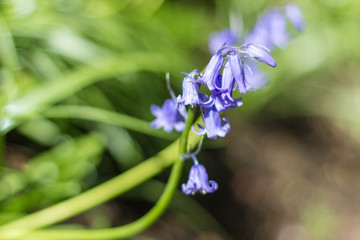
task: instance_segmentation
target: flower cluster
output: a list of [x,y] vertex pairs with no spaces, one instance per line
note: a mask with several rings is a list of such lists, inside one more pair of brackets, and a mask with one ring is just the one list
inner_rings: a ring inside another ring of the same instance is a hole
[[[288,22],[299,32],[303,31],[305,27],[305,22],[300,9],[295,3],[290,3],[285,6],[284,10],[276,8],[271,8],[260,15],[254,28],[246,35],[241,39],[237,33],[228,29],[212,34],[209,39],[209,48],[211,53],[214,53],[225,44],[225,46],[233,46],[241,42],[250,43],[261,46],[270,51],[273,51],[276,47],[283,48],[287,46],[295,38],[288,32]],[[267,82],[267,75],[258,69],[256,62],[249,60],[245,69],[245,75],[247,75],[247,79],[251,84],[254,91],[264,86]]]
[[[185,125],[186,113],[185,106],[199,106],[203,120],[204,126],[198,125],[198,130],[193,126],[192,131],[199,135],[205,135],[209,138],[214,139],[227,135],[230,130],[230,123],[225,117],[221,117],[220,113],[242,105],[242,98],[233,98],[233,92],[237,91],[241,94],[245,94],[250,90],[254,90],[263,86],[267,80],[265,74],[258,70],[256,63],[261,62],[275,68],[277,64],[269,52],[276,47],[285,47],[291,40],[287,28],[287,19],[299,31],[303,30],[305,25],[301,12],[294,3],[286,5],[284,13],[277,9],[272,9],[261,15],[253,30],[244,38],[245,44],[238,46],[234,46],[239,40],[238,34],[234,34],[229,30],[224,30],[211,36],[209,44],[210,50],[213,55],[202,74],[198,69],[185,74],[182,85],[182,94],[175,98],[174,92],[170,91],[173,98],[166,100],[162,108],[155,105],[151,105],[151,111],[157,118],[150,125],[155,128],[161,128],[170,133],[174,128],[178,131],[183,131]],[[204,166],[199,163],[193,154],[194,165],[191,169],[188,183],[182,185],[182,189],[185,194],[193,194],[197,192],[210,193],[217,189],[217,183],[209,180]],[[198,92],[201,86],[208,88],[209,95]]]

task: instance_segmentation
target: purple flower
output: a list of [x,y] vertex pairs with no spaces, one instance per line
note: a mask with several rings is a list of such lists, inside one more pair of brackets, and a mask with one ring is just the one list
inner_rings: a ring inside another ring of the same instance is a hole
[[300,32],[304,30],[305,26],[305,22],[301,11],[297,5],[298,4],[292,3],[290,3],[286,5],[285,9],[285,13],[288,18],[290,22],[295,28],[296,30]]
[[194,78],[201,73],[197,70],[194,70],[184,78],[182,88],[183,92],[181,97],[180,94],[177,98],[177,103],[179,103],[185,105],[191,105],[191,106],[195,105],[208,106],[208,103],[201,101],[205,97],[198,93],[200,92],[199,91],[198,80]]
[[[229,60],[229,64],[232,76],[234,78],[240,93],[242,93],[246,94],[247,87],[246,85],[246,81],[243,68],[243,64],[241,59],[238,54],[237,54],[233,51],[231,51],[228,55]],[[228,76],[224,76],[224,78],[228,78]],[[227,72],[229,70],[228,68]]]
[[203,120],[205,127],[198,125],[200,131],[196,131],[193,126],[192,128],[193,132],[199,135],[202,135],[207,134],[208,139],[209,138],[215,139],[218,137],[216,136],[224,137],[230,130],[230,126],[229,121],[225,118],[221,118],[227,123],[223,125],[222,126],[220,115],[218,111],[215,106],[214,104],[212,107],[204,108],[205,110],[204,111]]
[[272,67],[276,67],[276,62],[273,57],[269,54],[269,50],[261,46],[256,45],[252,44],[247,44],[243,46],[247,52],[250,56],[251,57],[258,61],[262,62]]
[[205,195],[207,193],[212,193],[218,189],[218,184],[214,181],[210,180],[209,182],[208,177],[205,167],[197,162],[197,159],[195,163],[190,170],[188,182],[186,184],[182,184],[182,191],[187,195],[192,194],[190,195],[195,195],[195,193],[200,193]]
[[232,74],[230,67],[229,62],[227,62],[224,67],[223,70],[223,75],[218,75],[218,76],[215,83],[216,90],[221,92],[228,93],[232,92],[234,86],[235,80]]
[[214,33],[210,36],[209,41],[209,46],[210,52],[214,54],[221,48],[225,46],[231,47],[232,46],[236,45],[238,41],[238,39],[237,35],[233,33],[230,29],[226,29],[219,32]]
[[279,11],[274,9],[275,10],[271,10],[268,14],[269,27],[269,31],[272,43],[276,46],[280,48],[282,48],[286,46],[290,41],[289,34],[288,36],[287,29],[287,23],[285,18],[283,14]]
[[251,43],[261,45],[266,47],[271,50],[273,46],[271,39],[269,35],[269,31],[267,26],[266,21],[265,21],[260,18],[254,28],[250,31],[245,40],[246,43]]
[[159,106],[155,105],[151,105],[151,110],[152,114],[156,117],[156,119],[150,123],[152,127],[157,129],[163,127],[164,131],[168,132],[172,132],[173,128],[175,128],[175,130],[180,132],[184,130],[185,127],[184,118],[180,113],[178,110],[178,106],[174,100],[172,99],[166,99],[161,109]]
[[[231,75],[231,71],[225,71],[225,69],[229,69],[231,68],[229,66],[225,66],[223,73],[225,77],[223,79],[222,75],[219,75],[216,82],[217,90],[212,92],[212,96],[210,96],[210,98],[218,111],[220,112],[233,109],[234,108],[242,105],[242,101],[241,103],[242,98],[233,98],[232,95],[232,90],[234,83],[234,79],[232,75]],[[230,76],[228,76],[227,72],[230,72]],[[229,81],[230,77],[232,79]]]
[[287,27],[286,19],[280,11],[275,9],[271,9],[266,12],[259,19],[256,25],[246,38],[246,42],[258,45],[264,46],[271,51],[273,49],[274,45],[278,47],[284,47],[288,44],[290,40],[287,32],[286,25]]
[[199,70],[194,70],[184,78],[182,86],[182,97],[180,94],[177,98],[177,102],[186,105],[195,105],[199,104],[200,99],[199,98],[199,88],[196,78],[195,80],[195,76],[199,74]]
[[223,58],[220,52],[217,52],[217,53],[213,55],[205,70],[203,75],[201,77],[201,81],[204,85],[205,83],[211,92],[212,91],[215,89],[215,83],[216,79],[219,74],[221,67],[222,69]]
[[213,100],[215,107],[218,110],[216,111],[222,112],[228,110],[230,110],[238,106],[242,106],[244,104],[241,102],[242,98],[234,98],[233,99],[231,91],[230,93],[221,93],[220,92],[213,94],[211,97]]

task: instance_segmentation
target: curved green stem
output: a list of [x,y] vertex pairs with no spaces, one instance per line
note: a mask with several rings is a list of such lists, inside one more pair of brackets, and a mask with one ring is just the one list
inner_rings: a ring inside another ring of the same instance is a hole
[[44,111],[43,115],[49,118],[72,118],[81,119],[99,122],[106,123],[126,128],[135,131],[157,137],[160,137],[166,139],[173,140],[177,137],[175,133],[167,133],[159,129],[155,129],[150,126],[149,122],[132,117],[122,114],[98,108],[83,106],[65,105],[60,106],[56,106]]
[[[194,117],[194,112],[191,108],[187,120],[186,127],[179,141],[175,142],[155,156],[140,164],[117,177],[86,192],[78,196],[48,208],[32,214],[4,225],[0,227],[0,239],[36,239],[100,239],[125,238],[136,234],[148,227],[161,215],[168,205],[174,193],[180,177],[183,163],[179,158],[174,159],[175,156],[185,153],[188,145],[195,146],[200,140],[199,136],[192,134],[189,136],[190,130]],[[160,172],[173,163],[174,163],[168,183],[161,197],[154,207],[144,216],[138,220],[127,225],[115,228],[92,230],[44,230],[33,232],[30,231],[56,223],[100,204],[136,186]]]

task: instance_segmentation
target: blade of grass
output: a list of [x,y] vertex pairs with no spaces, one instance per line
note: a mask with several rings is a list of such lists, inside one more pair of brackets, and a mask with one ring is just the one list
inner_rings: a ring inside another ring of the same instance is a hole
[[64,105],[53,107],[43,112],[43,115],[49,118],[72,118],[111,124],[145,134],[166,139],[173,140],[176,138],[177,133],[167,133],[159,129],[155,129],[151,127],[149,122],[142,120],[123,114],[118,113],[111,111],[97,108],[85,106]]
[[15,100],[4,107],[3,117],[0,121],[0,131],[6,133],[30,117],[45,109],[52,104],[56,103],[67,98],[81,89],[86,87],[98,81],[122,74],[126,74],[142,70],[150,70],[155,71],[167,69],[166,58],[160,55],[149,53],[140,53],[136,54],[128,54],[117,57],[109,58],[100,60],[97,64],[84,66],[61,78],[40,86],[34,89],[27,94]]

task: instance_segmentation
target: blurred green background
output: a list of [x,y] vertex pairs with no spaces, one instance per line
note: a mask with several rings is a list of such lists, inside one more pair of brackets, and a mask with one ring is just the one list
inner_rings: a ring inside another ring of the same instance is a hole
[[[229,27],[229,13],[241,16],[245,33],[255,25],[258,14],[270,6],[284,7],[286,1],[254,1],[248,0],[228,1],[98,0],[2,0],[0,4],[0,129],[2,133],[0,141],[0,153],[6,157],[0,164],[0,223],[4,223],[76,195],[117,175],[156,153],[177,137],[176,133],[168,135],[157,132],[150,136],[134,130],[128,130],[105,121],[96,122],[87,120],[87,112],[77,112],[81,117],[59,106],[75,105],[95,107],[127,115],[150,122],[154,119],[149,110],[151,104],[161,105],[169,95],[165,82],[165,73],[169,71],[172,87],[178,95],[181,90],[182,73],[204,68],[210,58],[207,42],[210,33]],[[305,0],[297,1],[305,16],[307,27],[304,33],[299,34],[291,31],[296,40],[285,49],[278,49],[272,54],[278,63],[277,69],[263,68],[270,76],[269,84],[264,88],[246,95],[243,106],[227,113],[232,129],[224,140],[207,140],[199,159],[208,169],[209,177],[219,182],[219,190],[211,195],[190,197],[177,193],[168,211],[158,222],[135,239],[265,239],[360,240],[360,186],[359,142],[360,103],[360,2],[353,0]],[[113,200],[60,224],[63,228],[101,228],[121,225],[133,221],[149,210],[160,194],[168,176],[167,170],[152,180]],[[182,182],[186,181],[190,162],[184,171]]]

